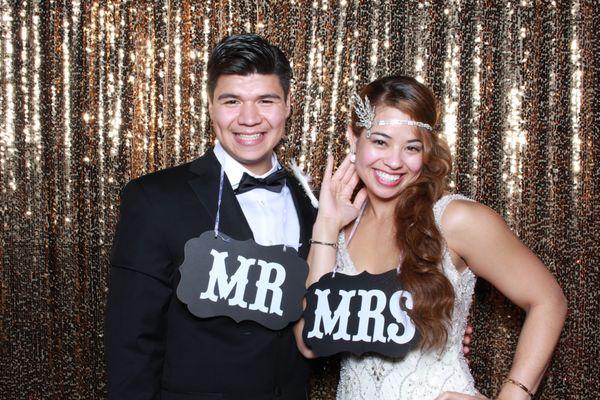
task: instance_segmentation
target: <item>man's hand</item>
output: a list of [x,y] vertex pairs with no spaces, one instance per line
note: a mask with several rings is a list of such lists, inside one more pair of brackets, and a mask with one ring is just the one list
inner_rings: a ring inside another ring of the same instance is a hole
[[[468,323],[463,339],[463,351],[464,355],[468,357],[469,355],[471,350],[470,346],[472,339],[472,335],[474,331],[473,326],[469,324]],[[467,361],[470,361],[469,360],[467,357]]]

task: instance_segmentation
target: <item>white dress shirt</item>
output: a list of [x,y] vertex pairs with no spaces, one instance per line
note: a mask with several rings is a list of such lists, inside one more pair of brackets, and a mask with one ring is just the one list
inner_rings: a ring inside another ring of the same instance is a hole
[[[297,213],[290,190],[286,184],[279,194],[262,188],[255,189],[236,195],[237,199],[253,233],[256,243],[267,246],[282,244],[299,249],[300,227]],[[244,172],[256,178],[264,178],[281,167],[274,153],[271,160],[272,168],[266,173],[262,175],[256,175],[251,172],[227,153],[218,141],[214,148],[214,153],[222,167],[233,189],[237,188]]]

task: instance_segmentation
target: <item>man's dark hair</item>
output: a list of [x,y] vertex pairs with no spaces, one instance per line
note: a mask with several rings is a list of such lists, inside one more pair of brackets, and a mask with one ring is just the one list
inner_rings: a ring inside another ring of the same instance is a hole
[[218,79],[222,75],[240,75],[244,76],[256,73],[261,74],[273,74],[277,75],[286,97],[288,93],[292,76],[292,70],[288,59],[281,50],[260,36],[253,34],[239,34],[225,37],[216,45],[211,54],[207,65],[208,79],[208,95],[212,98]]

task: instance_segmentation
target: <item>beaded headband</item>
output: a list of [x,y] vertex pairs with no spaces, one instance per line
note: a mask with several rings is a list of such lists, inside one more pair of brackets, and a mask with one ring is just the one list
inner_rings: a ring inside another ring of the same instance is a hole
[[403,125],[420,127],[431,132],[433,128],[429,124],[417,121],[396,119],[390,120],[380,120],[375,123],[375,107],[370,105],[370,101],[366,95],[364,101],[356,92],[351,96],[354,103],[354,108],[358,118],[357,125],[367,129],[367,139],[371,134],[371,128],[375,125],[379,126],[392,125]]

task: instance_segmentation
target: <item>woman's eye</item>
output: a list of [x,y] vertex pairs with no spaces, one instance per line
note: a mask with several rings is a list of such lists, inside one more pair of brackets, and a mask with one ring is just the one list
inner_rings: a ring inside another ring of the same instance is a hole
[[411,152],[420,152],[421,150],[422,149],[418,146],[407,146],[407,150]]
[[373,140],[373,143],[378,146],[382,146],[386,144],[386,142],[382,140]]

